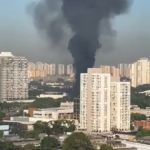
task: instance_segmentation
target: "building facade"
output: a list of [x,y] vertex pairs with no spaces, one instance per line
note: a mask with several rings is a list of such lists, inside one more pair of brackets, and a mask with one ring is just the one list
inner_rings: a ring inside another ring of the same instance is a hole
[[54,64],[50,64],[50,75],[56,75],[56,65]]
[[28,76],[28,62],[26,58],[22,57],[14,56],[9,52],[2,52],[0,55],[0,97],[1,101],[4,101],[16,99],[28,99]]
[[131,65],[131,76],[132,86],[135,87],[139,85],[145,84],[149,84],[150,82],[150,60],[147,59],[149,58],[142,58],[136,62],[132,64]]
[[72,75],[74,73],[73,66],[72,64],[68,64],[67,67],[67,75]]
[[58,75],[64,75],[65,73],[65,66],[63,64],[59,64],[58,67]]
[[92,69],[88,69],[88,73],[86,74],[81,74],[81,78],[80,97],[80,129],[82,130],[86,130],[89,132],[105,132],[110,131],[110,81],[111,77],[110,74],[103,74],[101,73],[101,69],[93,68]]
[[116,129],[114,130],[125,131],[129,131],[130,129],[130,82],[111,82],[110,97],[111,95],[110,106],[110,124],[111,130]]
[[80,83],[80,128],[81,130],[85,130],[88,132],[108,132],[114,128],[121,131],[130,130],[130,82],[120,82],[120,78],[115,78],[110,74],[104,73],[103,74],[101,69],[97,68],[89,68],[87,74],[83,73],[80,77],[81,80]]

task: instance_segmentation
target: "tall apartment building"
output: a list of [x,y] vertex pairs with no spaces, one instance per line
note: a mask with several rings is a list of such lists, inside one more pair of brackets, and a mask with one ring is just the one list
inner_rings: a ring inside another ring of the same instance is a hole
[[101,72],[101,73],[105,73],[110,74],[114,77],[120,77],[120,75],[119,68],[117,68],[114,66],[101,66],[103,65],[100,66]]
[[50,65],[46,63],[44,64],[44,68],[43,68],[45,73],[45,77],[46,76],[50,75]]
[[131,65],[131,74],[132,86],[135,87],[139,85],[145,84],[149,84],[150,82],[150,60],[147,59],[149,58],[141,58],[141,59]]
[[114,66],[112,66],[111,69],[111,75],[115,78],[121,77],[120,76],[119,68],[117,68]]
[[28,64],[29,68],[28,66],[29,71],[28,69],[29,73],[29,78],[33,78],[36,77],[36,66],[33,62],[29,62]]
[[130,129],[130,82],[124,82],[112,81],[110,87],[110,119],[110,125],[111,129],[116,129],[120,131],[129,131]]
[[[116,78],[110,76],[112,75],[107,73],[102,73],[102,70],[99,68],[91,68],[93,69],[88,69],[88,73],[81,74],[80,91],[80,128],[81,130],[85,130],[88,132],[106,132],[111,130],[111,128],[115,127],[119,130],[129,130],[130,128],[129,123],[130,125],[130,83],[128,82],[120,82],[120,77]],[[126,93],[127,91],[127,96],[122,93]],[[111,102],[113,99],[113,103]],[[111,122],[113,122],[112,126]]]
[[126,77],[130,78],[130,68],[128,64],[119,64],[118,66],[121,78],[122,77]]
[[58,75],[64,75],[65,73],[65,66],[63,64],[59,64],[58,67]]
[[5,101],[15,99],[27,99],[28,97],[28,62],[26,58],[22,57],[15,56],[13,55],[9,52],[1,52],[0,57],[0,99],[1,101]]
[[56,65],[54,64],[50,64],[50,75],[56,75]]
[[86,74],[81,74],[81,78],[80,97],[80,129],[85,130],[86,130],[89,132],[101,132],[110,131],[110,81],[111,77],[110,74],[101,74],[101,69],[94,68],[92,69],[88,69],[88,73]]
[[41,62],[37,62],[36,65],[36,73],[35,71],[36,77],[45,77],[44,66],[45,65]]
[[72,75],[74,72],[73,65],[72,64],[68,64],[67,67],[67,75]]
[[107,73],[111,74],[111,66],[101,66],[103,65],[100,66],[102,73]]

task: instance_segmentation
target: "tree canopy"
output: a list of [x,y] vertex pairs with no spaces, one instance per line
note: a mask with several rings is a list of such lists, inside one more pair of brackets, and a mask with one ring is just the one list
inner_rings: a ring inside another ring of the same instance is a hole
[[24,150],[36,150],[37,149],[34,145],[30,144],[28,144],[24,146]]
[[132,113],[131,116],[131,122],[135,121],[146,120],[147,116],[146,118],[146,115],[137,113]]
[[45,137],[43,140],[42,138],[41,145],[42,150],[48,150],[53,149],[57,149],[59,146],[60,145],[58,140],[56,138],[52,137]]
[[5,118],[5,113],[4,112],[0,112],[0,120],[3,120],[4,116]]
[[40,133],[46,133],[48,135],[55,135],[64,134],[66,132],[74,132],[75,128],[74,122],[73,124],[72,121],[68,121],[64,120],[66,121],[62,120],[57,120],[59,121],[53,121],[53,125],[52,123],[51,127],[49,126],[47,122],[45,122],[37,121],[34,125],[34,131]]
[[141,85],[135,88],[132,87],[131,90],[131,104],[133,105],[137,105],[141,108],[143,108],[150,107],[150,96],[148,96],[144,94],[142,94],[138,93],[146,90],[150,90],[150,85]]
[[67,137],[64,141],[63,146],[63,150],[80,150],[78,149],[83,150],[93,150],[93,147],[89,139],[84,133],[80,132],[74,132],[74,133]]
[[105,144],[101,146],[100,150],[112,150],[114,149],[110,146]]
[[143,137],[150,136],[150,130],[143,129],[142,127],[139,127],[138,131],[136,135],[136,138],[139,139]]

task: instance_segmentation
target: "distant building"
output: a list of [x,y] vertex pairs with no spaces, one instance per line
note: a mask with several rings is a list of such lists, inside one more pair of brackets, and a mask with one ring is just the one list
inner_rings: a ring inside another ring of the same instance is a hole
[[131,76],[132,86],[135,87],[139,85],[145,84],[149,84],[150,82],[150,60],[147,59],[149,58],[142,58],[136,62],[132,64],[131,65]]
[[63,64],[59,64],[58,67],[58,75],[64,75],[65,73],[65,66]]
[[137,130],[139,127],[143,127],[145,129],[150,130],[150,121],[142,120],[140,121],[134,121],[134,125]]
[[8,136],[9,134],[9,125],[0,125],[0,131],[3,131],[4,136]]
[[68,96],[67,93],[59,92],[47,92],[43,94],[41,94],[38,96],[36,97],[41,98],[51,98],[55,99],[62,98]]
[[21,123],[22,122],[35,122],[39,120],[41,121],[45,121],[47,122],[55,120],[64,120],[62,119],[74,120],[73,117],[73,107],[74,103],[72,102],[64,102],[60,104],[60,107],[49,108],[45,109],[34,108],[30,108],[27,110],[22,111],[30,116],[28,117],[11,117],[10,121],[17,121]]
[[56,75],[56,65],[54,64],[50,64],[50,75]]
[[28,62],[26,58],[24,57],[20,57],[12,55],[11,52],[1,52],[0,57],[0,100],[3,101],[18,99],[28,99],[28,76]]
[[67,67],[67,75],[71,75],[70,76],[74,73],[73,65],[72,64],[68,64]]
[[146,91],[139,92],[139,94],[145,94],[146,96],[150,96],[150,90],[146,90]]
[[128,64],[119,64],[118,66],[120,73],[120,77],[125,77],[130,78],[130,68]]

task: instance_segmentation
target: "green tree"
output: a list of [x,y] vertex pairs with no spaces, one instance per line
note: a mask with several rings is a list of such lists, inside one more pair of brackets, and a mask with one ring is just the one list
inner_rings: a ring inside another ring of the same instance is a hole
[[32,144],[28,144],[24,146],[24,150],[36,150],[36,147]]
[[42,138],[41,145],[42,150],[44,150],[57,149],[59,146],[59,142],[56,138],[52,137],[45,137],[43,140]]
[[0,142],[0,150],[4,150],[5,148],[5,143],[1,141]]
[[139,127],[138,131],[136,135],[136,138],[139,139],[143,137],[150,136],[150,131],[142,128],[143,127]]
[[39,133],[36,131],[20,131],[19,134],[20,137],[27,138],[33,138],[38,140],[39,138]]
[[4,116],[5,118],[5,113],[4,112],[0,112],[0,120],[3,120]]
[[8,141],[6,141],[5,144],[5,150],[13,150],[15,146],[14,146],[12,142]]
[[105,144],[101,146],[100,150],[112,150],[114,149],[110,146]]
[[45,130],[45,132],[49,137],[52,133],[52,129],[50,127],[46,126],[44,130]]
[[4,135],[3,131],[0,131],[0,138],[3,138]]
[[134,127],[132,123],[130,125],[130,130],[134,130]]
[[74,124],[71,124],[67,130],[67,132],[74,132],[76,127],[75,126]]
[[80,132],[74,132],[74,133],[67,137],[64,141],[63,146],[63,150],[79,150],[77,149],[86,150],[93,150],[93,147],[89,139],[84,133]]
[[46,133],[46,131],[48,127],[48,123],[46,122],[37,121],[34,125],[34,131],[35,131],[39,133]]
[[142,120],[146,120],[147,119],[146,115],[137,113],[132,113],[131,116],[131,122],[133,122],[137,120],[139,121]]

